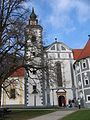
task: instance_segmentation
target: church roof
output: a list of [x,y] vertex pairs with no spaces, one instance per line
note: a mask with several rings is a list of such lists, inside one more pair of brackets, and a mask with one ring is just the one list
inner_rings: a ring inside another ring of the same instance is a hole
[[73,49],[73,51],[74,59],[77,60],[83,59],[89,57],[90,57],[90,37],[86,44],[84,48],[82,49]]
[[73,55],[75,60],[78,60],[78,58],[82,51],[82,49],[73,49]]
[[62,42],[58,41],[56,41],[47,46],[44,46],[44,49],[47,50],[53,45],[56,44],[61,44],[65,46],[69,49],[72,50],[72,49]]

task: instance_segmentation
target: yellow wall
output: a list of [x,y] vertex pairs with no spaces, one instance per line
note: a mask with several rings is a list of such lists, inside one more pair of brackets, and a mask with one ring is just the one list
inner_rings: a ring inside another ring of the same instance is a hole
[[10,84],[12,86],[7,87],[7,90],[10,91],[10,87],[14,86],[13,87],[15,88],[16,94],[16,98],[15,99],[11,99],[7,96],[9,95],[10,95],[8,91],[8,95],[7,95],[5,91],[2,91],[2,105],[19,105],[24,104],[24,97],[25,99],[24,94],[24,77],[11,77],[8,79],[16,81],[15,82],[15,84],[14,85]]

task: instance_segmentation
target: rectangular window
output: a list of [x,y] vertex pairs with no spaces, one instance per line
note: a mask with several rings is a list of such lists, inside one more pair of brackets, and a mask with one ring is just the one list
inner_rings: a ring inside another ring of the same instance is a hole
[[10,99],[15,99],[16,98],[15,89],[10,89]]
[[88,68],[87,67],[86,60],[83,60],[82,63],[82,69]]
[[33,85],[33,90],[36,90],[36,85]]
[[89,85],[89,81],[88,77],[85,77],[84,80],[85,85]]
[[87,95],[87,102],[90,102],[90,95]]
[[87,86],[89,83],[89,81],[87,80],[85,80]]
[[83,63],[83,68],[86,68],[86,63]]
[[88,101],[90,101],[90,96],[88,96]]
[[33,85],[33,90],[32,94],[37,94],[38,93],[37,88],[37,86],[35,85]]

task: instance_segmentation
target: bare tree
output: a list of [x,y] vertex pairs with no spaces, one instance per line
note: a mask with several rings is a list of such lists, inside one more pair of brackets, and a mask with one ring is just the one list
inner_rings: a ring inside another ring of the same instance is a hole
[[[64,86],[65,88],[64,81],[64,75],[63,71],[64,73],[63,62],[62,65],[60,61],[55,61],[51,58],[46,59],[48,58],[45,59],[46,61],[45,60],[46,64],[46,72],[47,78],[46,76],[47,80],[45,81],[48,81],[50,86],[54,87],[55,84],[57,87],[63,87]],[[48,73],[47,74],[47,72],[48,72]]]
[[1,91],[2,85],[5,81],[13,72],[19,68],[19,67],[24,66],[25,60],[25,51],[26,45],[25,36],[25,32],[26,22],[28,17],[27,14],[29,11],[29,10],[24,8],[23,6],[24,2],[26,2],[29,0],[1,0],[0,3],[0,106],[1,104]]

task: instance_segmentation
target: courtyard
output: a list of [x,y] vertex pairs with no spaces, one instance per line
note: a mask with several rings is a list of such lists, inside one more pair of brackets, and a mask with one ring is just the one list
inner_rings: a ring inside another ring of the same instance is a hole
[[[15,110],[16,109],[11,110],[11,113],[4,117],[6,118],[3,119],[7,120],[11,119],[12,120],[90,120],[90,109],[81,109],[79,110],[78,108],[72,109],[58,109],[54,108],[52,109],[21,109],[23,110],[19,109]],[[0,120],[4,120],[2,119],[0,119]]]

